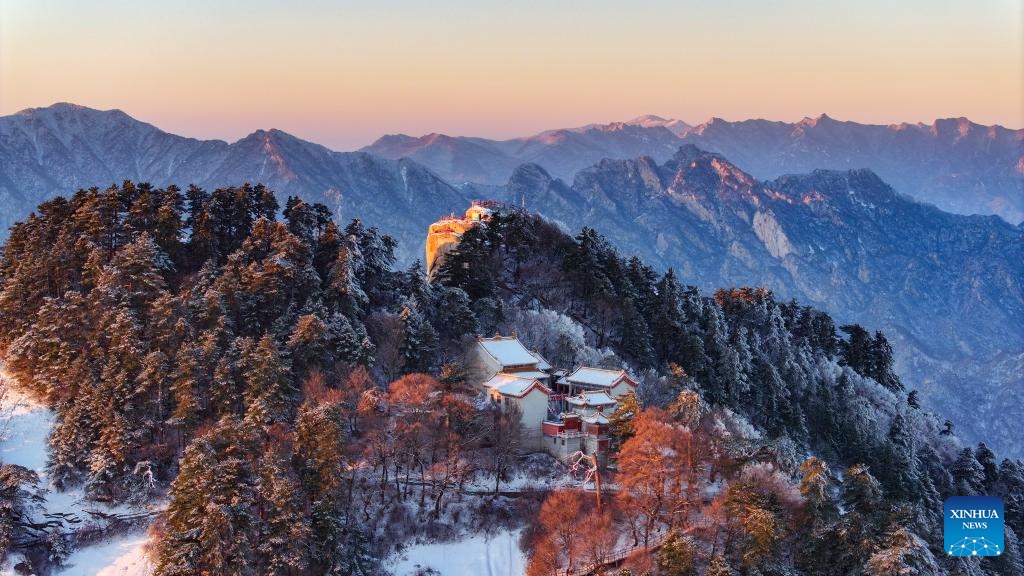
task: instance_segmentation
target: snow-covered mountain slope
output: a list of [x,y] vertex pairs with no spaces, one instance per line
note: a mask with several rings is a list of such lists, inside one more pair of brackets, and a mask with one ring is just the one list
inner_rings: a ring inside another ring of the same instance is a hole
[[622,250],[676,271],[684,282],[711,292],[722,286],[766,286],[779,295],[824,309],[840,321],[884,330],[893,340],[902,375],[910,388],[920,388],[929,407],[953,419],[966,437],[997,445],[1002,453],[1024,454],[1017,423],[1024,414],[1009,398],[1024,392],[1024,373],[1012,369],[1024,359],[1024,242],[1020,229],[996,217],[965,216],[946,213],[896,192],[871,171],[818,171],[766,181],[757,180],[720,155],[687,146],[664,164],[647,157],[628,160],[607,160],[578,173],[570,186],[533,164],[518,168],[505,190],[507,202],[527,205],[574,230],[586,225],[600,231]]
[[930,124],[871,125],[835,120],[823,114],[794,123],[753,120],[731,122],[715,118],[682,133],[682,139],[703,149],[721,153],[754,176],[766,179],[793,173],[804,173],[816,169],[871,169],[898,191],[951,212],[965,214],[996,214],[1013,223],[1024,221],[1024,131],[976,124],[965,118],[939,119]]
[[[119,111],[101,111],[68,104],[59,104],[0,118],[0,228],[0,241],[14,222],[25,218],[42,200],[58,195],[69,195],[81,187],[104,186],[127,179],[159,185],[197,185],[210,189],[249,182],[262,182],[275,191],[282,206],[287,195],[298,195],[307,200],[322,202],[334,210],[340,222],[356,214],[368,224],[379,226],[393,234],[420,233],[449,206],[463,206],[468,198],[421,165],[411,160],[391,160],[364,153],[339,153],[276,130],[259,130],[232,144],[219,141],[204,141],[176,136],[136,120]],[[408,262],[423,253],[418,243],[399,246],[401,260]]]
[[1024,221],[1024,130],[978,125],[964,118],[937,120],[931,124],[872,125],[837,121],[825,115],[792,123],[757,120],[733,122],[715,118],[694,127],[682,121],[647,115],[623,123],[593,124],[578,128],[546,131],[533,136],[502,141],[433,134],[417,138],[402,135],[385,137],[362,150],[390,158],[408,157],[422,163],[450,181],[500,184],[513,172],[515,161],[536,163],[554,176],[569,181],[578,171],[605,159],[628,159],[646,155],[661,163],[667,160],[681,144],[690,143],[708,151],[719,152],[757,178],[768,179],[820,169],[871,169],[898,191],[951,212],[965,214],[996,214],[1013,223]]
[[503,184],[519,164],[526,162],[536,163],[562,178],[569,178],[576,172],[605,158],[630,158],[647,154],[661,161],[668,160],[680,144],[677,131],[686,127],[685,123],[646,115],[627,122],[587,125],[582,127],[548,130],[535,135],[507,140],[494,140],[433,134],[417,137],[394,135],[385,136],[361,150],[387,158],[409,158],[425,165],[450,182],[471,182],[481,184]]
[[[496,196],[574,226],[593,225],[626,252],[637,252],[707,288],[754,283],[816,305],[844,320],[890,330],[909,384],[933,392],[934,406],[948,407],[969,437],[981,437],[982,420],[965,416],[965,403],[956,400],[966,387],[977,393],[978,384],[965,384],[964,374],[985,385],[981,395],[992,409],[1024,386],[1015,367],[1021,354],[1021,229],[992,218],[955,216],[911,201],[905,194],[941,205],[943,197],[963,199],[963,211],[1002,212],[990,207],[1024,206],[1024,161],[1020,149],[1023,131],[981,126],[960,120],[923,125],[869,126],[821,117],[794,124],[755,121],[732,123],[717,119],[674,135],[667,119],[643,117],[628,122],[550,131],[532,137],[502,141],[434,135],[421,138],[385,137],[368,152],[339,153],[276,130],[258,131],[234,143],[194,140],[168,134],[116,111],[102,112],[66,104],[0,117],[0,226],[24,218],[42,198],[125,179],[213,187],[259,180],[277,192],[281,204],[289,193],[328,204],[342,221],[357,216],[398,238],[402,265],[422,256],[425,227],[442,214],[463,209],[471,198]],[[806,162],[833,168],[876,166],[875,172],[822,172],[761,182],[755,177],[800,168]],[[485,175],[491,182],[506,171],[514,176],[497,184],[451,186],[434,173]],[[686,140],[698,140],[714,148],[734,150],[744,160],[677,149]],[[1001,448],[1021,455],[1024,446],[1008,436]],[[995,415],[1012,423],[1017,412],[1001,408]],[[890,189],[883,180],[892,175],[904,183]],[[748,162],[762,172],[740,170]],[[978,186],[958,187],[961,182],[983,182]],[[931,186],[931,177],[949,185]]]

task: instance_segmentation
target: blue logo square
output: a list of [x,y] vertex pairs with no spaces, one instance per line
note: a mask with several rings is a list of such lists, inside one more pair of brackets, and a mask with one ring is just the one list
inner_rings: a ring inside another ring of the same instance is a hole
[[946,499],[944,507],[944,548],[949,556],[1000,556],[1004,548],[1004,506],[1001,498],[988,496],[957,496]]

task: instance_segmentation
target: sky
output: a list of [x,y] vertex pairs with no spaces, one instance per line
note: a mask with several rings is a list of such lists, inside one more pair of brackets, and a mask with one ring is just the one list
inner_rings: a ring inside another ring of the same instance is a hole
[[0,3],[0,115],[63,101],[103,109],[117,108],[178,135],[234,141],[259,128],[278,128],[338,150],[355,149],[391,132],[418,135],[434,132],[502,138],[527,135],[546,129],[629,119],[644,113],[699,123],[713,116],[734,120],[758,118],[793,121],[826,113],[834,118],[884,124],[966,116],[979,123],[1024,127],[1024,3],[1020,0],[868,0],[827,2],[823,0],[626,0],[511,0],[237,1],[5,0]]

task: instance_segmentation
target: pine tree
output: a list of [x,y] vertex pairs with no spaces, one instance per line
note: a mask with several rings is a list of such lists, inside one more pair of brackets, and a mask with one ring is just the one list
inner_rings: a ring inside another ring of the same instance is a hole
[[255,345],[250,342],[243,348],[241,373],[247,384],[244,397],[246,404],[246,418],[261,426],[267,426],[274,422],[287,421],[290,413],[294,410],[297,391],[292,383],[286,367],[283,363],[275,343],[269,335],[264,335]]
[[171,485],[170,500],[167,510],[166,534],[159,544],[155,574],[159,576],[181,576],[206,573],[248,575],[253,569],[259,525],[255,516],[257,476],[251,466],[257,456],[251,429],[237,420],[223,420],[210,432],[193,440],[185,451],[178,476]]
[[333,366],[333,360],[327,326],[320,318],[313,314],[308,314],[299,317],[298,321],[292,331],[286,346],[292,360],[292,367],[297,377],[301,379],[312,370]]
[[840,488],[840,497],[845,513],[838,522],[817,533],[811,543],[803,561],[816,574],[849,573],[862,570],[876,547],[880,525],[884,527],[884,497],[880,484],[863,464],[857,464],[845,469]]
[[997,466],[995,453],[983,442],[978,444],[975,457],[982,468],[984,477],[983,484],[983,493],[988,494],[992,494],[993,489],[999,479],[998,464]]
[[351,318],[360,315],[369,302],[368,297],[358,281],[356,274],[359,268],[359,263],[355,256],[354,248],[350,246],[347,242],[343,242],[328,272],[328,298],[337,305],[338,309]]
[[634,420],[640,413],[641,409],[639,401],[635,390],[630,390],[625,396],[620,399],[609,419],[609,427],[615,442],[619,446],[631,438],[634,433]]
[[264,457],[259,466],[260,479],[256,489],[260,499],[262,527],[258,551],[261,557],[260,572],[278,574],[302,571],[308,566],[311,530],[303,505],[303,490],[294,473],[280,455],[273,449]]
[[39,477],[35,472],[19,465],[0,463],[0,566],[4,563],[8,551],[15,540],[28,532],[32,510],[46,500],[39,490]]
[[199,398],[199,390],[204,387],[205,377],[202,361],[201,352],[198,347],[191,343],[185,343],[179,350],[175,360],[176,369],[171,385],[174,406],[171,416],[170,423],[179,427],[188,433],[196,426],[203,416]]
[[429,308],[426,312],[430,323],[436,330],[439,341],[444,342],[458,341],[464,335],[477,333],[477,321],[471,305],[470,298],[462,289],[445,286],[433,286],[431,292],[432,301]]
[[1007,458],[1001,462],[999,470],[999,480],[998,493],[1004,501],[1005,522],[1007,526],[1011,526],[1017,534],[1024,533],[1024,474],[1019,463]]
[[869,558],[866,573],[875,576],[936,576],[942,573],[926,542],[905,527],[893,527],[883,540],[881,547]]
[[984,468],[975,457],[974,452],[969,448],[964,448],[960,453],[951,468],[956,494],[964,496],[983,494],[985,481]]
[[849,511],[853,511],[870,518],[881,512],[881,505],[883,501],[883,493],[880,485],[865,465],[857,464],[845,470],[841,488],[841,496],[844,507]]
[[1004,531],[1004,544],[1003,553],[996,557],[988,558],[991,563],[992,572],[1001,576],[1024,576],[1024,559],[1016,533],[1011,527],[1007,526]]
[[650,331],[646,321],[636,307],[634,299],[628,297],[622,300],[620,309],[621,319],[621,326],[618,346],[626,356],[641,365],[651,365],[654,359],[654,355],[649,336]]
[[683,327],[685,319],[680,308],[680,295],[682,291],[673,269],[670,268],[656,285],[655,295],[651,315],[651,340],[654,344],[657,359],[663,361],[669,361],[677,357],[678,353],[676,347],[682,340]]
[[804,498],[806,507],[813,527],[821,527],[834,521],[838,516],[838,509],[830,494],[833,479],[827,462],[816,457],[810,457],[800,465],[800,469],[803,474],[800,484],[800,492]]
[[681,535],[677,532],[672,532],[662,544],[657,557],[657,564],[660,574],[664,576],[696,576],[697,572],[694,559],[696,548],[694,543],[689,537]]
[[434,281],[448,287],[460,289],[468,295],[472,301],[476,301],[493,297],[495,293],[495,278],[486,264],[491,258],[493,246],[489,243],[485,227],[479,226],[469,230],[464,234],[456,248],[447,254],[439,267],[432,271]]
[[732,576],[733,572],[731,568],[725,559],[721,554],[716,554],[712,559],[705,572],[705,576]]
[[888,493],[895,499],[904,500],[914,500],[919,497],[921,488],[920,467],[916,454],[916,447],[905,418],[902,414],[897,413],[891,422],[882,460],[883,466],[884,478],[887,482]]
[[848,366],[859,374],[869,376],[871,369],[872,339],[870,333],[858,324],[842,325],[840,329],[849,336],[848,341],[840,341],[840,365]]
[[871,368],[868,375],[888,389],[897,392],[903,391],[904,387],[895,371],[893,351],[886,337],[880,331],[876,331],[870,345],[871,361]]
[[402,373],[428,372],[433,364],[437,342],[437,334],[430,324],[419,311],[415,303],[409,300],[400,315],[403,326],[403,338],[399,348],[402,360]]

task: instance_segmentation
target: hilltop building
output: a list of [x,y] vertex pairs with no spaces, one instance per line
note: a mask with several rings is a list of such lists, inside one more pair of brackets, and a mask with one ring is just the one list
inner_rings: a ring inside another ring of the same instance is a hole
[[507,409],[517,409],[520,414],[523,447],[528,450],[544,450],[561,460],[578,451],[594,455],[602,465],[606,461],[609,448],[609,417],[617,406],[620,398],[636,388],[637,382],[624,370],[617,371],[586,367],[580,367],[570,373],[555,368],[536,352],[528,349],[513,335],[478,338],[468,357],[467,368],[471,381],[494,402]]
[[425,262],[428,279],[432,277],[443,261],[444,256],[454,248],[468,230],[490,220],[496,203],[491,201],[473,201],[469,209],[467,209],[464,217],[459,217],[453,214],[444,217],[429,226],[426,244],[426,258]]

